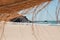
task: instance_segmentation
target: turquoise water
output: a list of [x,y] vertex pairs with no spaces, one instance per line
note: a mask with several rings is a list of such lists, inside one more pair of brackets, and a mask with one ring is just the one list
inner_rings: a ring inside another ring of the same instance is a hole
[[[31,22],[34,23],[45,24],[59,24],[55,21],[33,21],[35,22]],[[59,23],[60,25],[60,22]]]

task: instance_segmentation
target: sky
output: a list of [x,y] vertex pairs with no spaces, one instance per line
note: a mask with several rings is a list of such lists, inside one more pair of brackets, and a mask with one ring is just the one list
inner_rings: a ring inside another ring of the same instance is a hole
[[[38,19],[43,20],[43,21],[46,20],[51,20],[49,21],[54,20],[52,21],[56,20],[56,9],[58,2],[58,0],[53,0],[47,7],[38,14]],[[48,10],[48,14],[47,12]],[[42,17],[39,17],[40,16]]]
[[[48,21],[56,21],[56,8],[58,4],[58,0],[54,0],[50,2],[50,4],[48,6],[46,6],[47,7],[40,11],[35,18],[35,19],[34,19],[35,21],[45,21],[45,20],[48,20]],[[32,20],[32,13],[30,12],[33,11],[33,9],[25,15],[29,20]],[[40,6],[36,9],[39,10],[41,8]],[[24,13],[24,11],[23,10],[18,13],[22,13],[23,12]],[[60,16],[59,16],[59,20],[60,20]],[[44,3],[44,4],[46,4]],[[44,6],[44,5],[43,5]],[[60,14],[59,14],[60,15]]]

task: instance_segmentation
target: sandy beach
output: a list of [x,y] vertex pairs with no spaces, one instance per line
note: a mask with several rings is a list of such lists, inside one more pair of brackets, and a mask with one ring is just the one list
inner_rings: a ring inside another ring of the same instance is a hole
[[[0,40],[60,40],[60,26],[54,26],[47,24],[33,24],[32,26],[32,23],[8,23],[10,22],[6,23],[5,25],[2,23],[0,23]],[[4,28],[4,32],[3,30]],[[3,33],[3,34],[2,35],[2,33]]]

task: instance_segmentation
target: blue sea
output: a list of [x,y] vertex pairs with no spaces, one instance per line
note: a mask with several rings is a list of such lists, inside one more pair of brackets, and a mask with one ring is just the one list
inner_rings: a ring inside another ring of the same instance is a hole
[[35,23],[44,24],[60,24],[60,22],[54,21],[34,21],[31,23]]

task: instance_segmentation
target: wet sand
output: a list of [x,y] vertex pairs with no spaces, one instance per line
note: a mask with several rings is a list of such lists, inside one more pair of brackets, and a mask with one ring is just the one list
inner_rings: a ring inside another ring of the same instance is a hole
[[[0,40],[60,40],[60,26],[52,26],[48,24],[33,24],[32,26],[32,23],[6,23],[4,27],[3,27],[3,24],[4,23],[0,23]],[[4,30],[3,35],[2,33],[3,29],[4,28]],[[2,35],[2,36],[1,38],[1,33]]]

